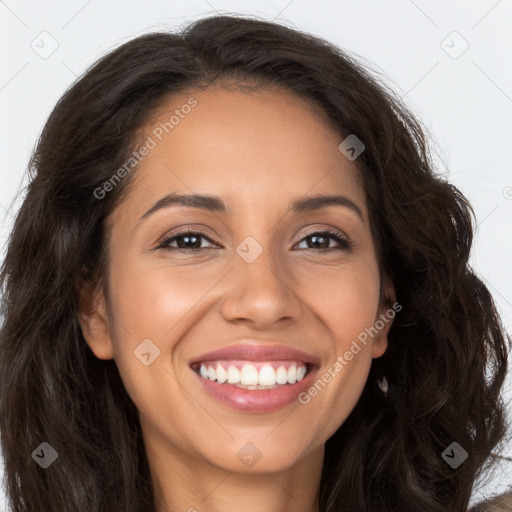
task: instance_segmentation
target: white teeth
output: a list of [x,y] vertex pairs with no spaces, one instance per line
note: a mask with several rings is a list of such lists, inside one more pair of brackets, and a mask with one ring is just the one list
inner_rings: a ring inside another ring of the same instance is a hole
[[214,380],[216,380],[216,374],[215,370],[211,367],[208,367],[208,378],[213,381]]
[[258,373],[257,369],[253,366],[249,364],[246,364],[242,367],[241,372],[240,383],[243,385],[258,385]]
[[288,381],[288,373],[285,367],[280,365],[276,372],[276,383],[282,385],[287,383]]
[[259,373],[259,384],[262,385],[275,385],[276,383],[276,376],[275,371],[273,367],[269,365],[264,365],[261,369]]
[[200,365],[199,373],[203,378],[218,382],[221,384],[225,383],[243,386],[247,386],[247,389],[266,389],[259,386],[272,386],[290,384],[294,384],[303,380],[307,372],[306,365],[293,363],[288,370],[282,365],[275,369],[270,363],[263,364],[259,372],[255,366],[249,363],[244,364],[241,370],[232,365],[228,366],[227,371],[222,364],[217,363],[215,369],[212,366]]
[[229,366],[228,368],[227,375],[227,379],[229,384],[235,384],[240,383],[240,370],[237,368],[233,366]]
[[227,373],[223,367],[219,364],[218,364],[216,368],[216,372],[217,380],[219,383],[224,383],[227,379]]
[[294,364],[292,364],[288,370],[288,383],[292,384],[296,382],[296,365]]

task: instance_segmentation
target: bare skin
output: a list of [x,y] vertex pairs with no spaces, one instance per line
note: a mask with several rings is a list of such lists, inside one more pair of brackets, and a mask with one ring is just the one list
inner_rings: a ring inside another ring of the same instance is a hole
[[[82,292],[80,322],[88,345],[99,359],[115,359],[127,391],[138,408],[159,512],[175,511],[316,512],[325,442],[351,413],[363,390],[373,358],[379,357],[386,351],[389,322],[306,404],[296,401],[274,412],[241,412],[220,403],[202,389],[198,375],[188,366],[191,358],[250,339],[258,345],[282,344],[311,354],[319,359],[318,379],[350,348],[353,341],[388,309],[380,302],[381,295],[394,296],[392,285],[380,275],[368,217],[368,211],[359,170],[337,148],[343,138],[328,123],[322,113],[295,96],[275,91],[251,93],[212,88],[204,91],[188,91],[171,97],[142,132],[146,136],[192,95],[199,103],[142,161],[129,193],[108,219],[111,232],[108,298],[100,286],[95,293]],[[219,195],[230,208],[226,214],[175,204],[158,210],[140,220],[159,198],[171,193]],[[333,193],[347,197],[361,210],[362,218],[350,207],[333,204],[311,212],[291,212],[292,201],[310,196]],[[204,231],[208,238],[193,239],[180,250],[175,238],[168,248],[157,248],[164,239],[187,227]],[[133,351],[147,338],[161,351],[150,365],[142,364]],[[240,256],[236,249],[250,235],[264,251],[250,264]],[[311,244],[311,236],[328,228],[351,242],[348,249],[331,237],[321,239],[329,253]],[[249,442],[256,447],[262,457],[249,468],[236,455]],[[205,247],[194,254],[192,247]]]

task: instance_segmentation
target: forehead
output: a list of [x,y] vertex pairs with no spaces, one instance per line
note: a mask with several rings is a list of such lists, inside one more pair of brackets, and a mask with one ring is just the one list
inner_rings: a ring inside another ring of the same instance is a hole
[[316,193],[331,194],[337,192],[347,194],[365,210],[365,201],[360,170],[340,152],[338,147],[343,138],[320,108],[291,93],[267,89],[250,91],[230,90],[217,87],[211,87],[205,90],[190,90],[169,96],[153,114],[140,132],[142,141],[152,141],[150,150],[139,163],[131,198],[144,205],[154,202],[157,197],[169,192],[188,193],[205,193],[225,197],[228,204],[260,211],[263,206],[270,208],[272,204],[283,205],[288,199]]

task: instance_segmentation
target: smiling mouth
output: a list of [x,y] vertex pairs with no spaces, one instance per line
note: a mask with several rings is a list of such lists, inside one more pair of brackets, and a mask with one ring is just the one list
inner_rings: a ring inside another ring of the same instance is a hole
[[303,380],[306,375],[310,372],[312,365],[302,361],[295,361],[291,360],[260,362],[241,360],[218,360],[193,363],[190,367],[205,380],[214,381],[219,384],[227,384],[239,388],[251,390],[268,390],[293,385]]

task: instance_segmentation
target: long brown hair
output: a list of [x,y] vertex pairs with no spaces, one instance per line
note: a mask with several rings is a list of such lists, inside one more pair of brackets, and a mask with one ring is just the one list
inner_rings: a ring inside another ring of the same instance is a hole
[[[85,343],[77,318],[77,287],[88,278],[108,281],[106,218],[120,201],[136,173],[136,168],[100,200],[95,193],[122,166],[135,148],[138,131],[157,106],[172,93],[214,84],[251,82],[258,87],[277,86],[320,106],[343,138],[354,133],[366,146],[357,163],[362,173],[381,267],[393,282],[401,309],[390,332],[388,351],[373,362],[367,384],[353,412],[327,442],[319,497],[321,512],[466,511],[474,481],[505,434],[505,419],[500,393],[507,368],[507,340],[490,293],[468,264],[473,232],[473,211],[464,196],[435,172],[424,130],[396,96],[346,53],[327,42],[297,30],[253,18],[214,16],[194,22],[179,33],[155,33],[135,38],[103,57],[64,94],[51,113],[30,162],[30,182],[15,220],[1,271],[3,325],[0,334],[0,422],[7,495],[13,512],[86,511],[138,512],[154,510],[153,491],[136,408],[126,392],[114,361],[97,360]],[[454,441],[469,454],[467,459],[455,469],[441,455]],[[46,442],[59,456],[46,470],[35,462],[33,452]],[[380,392],[376,382],[385,375],[390,386],[386,397]]]

